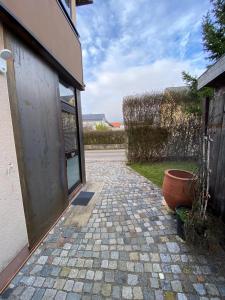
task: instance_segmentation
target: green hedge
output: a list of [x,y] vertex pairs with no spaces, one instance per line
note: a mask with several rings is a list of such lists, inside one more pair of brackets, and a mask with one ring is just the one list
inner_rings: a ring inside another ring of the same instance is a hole
[[127,154],[129,162],[137,162],[158,161],[167,159],[180,160],[199,157],[201,146],[201,116],[197,113],[191,113],[190,108],[196,99],[192,99],[188,91],[178,92],[169,91],[164,93],[148,93],[141,95],[137,95],[125,97],[123,101],[123,112],[125,129],[128,139],[128,152]]
[[142,161],[157,160],[167,142],[168,138],[168,132],[167,128],[153,127],[150,125],[144,125],[140,125],[132,126],[127,129],[128,143],[128,159],[130,162],[137,161]]
[[111,131],[94,131],[84,132],[84,144],[87,145],[108,144],[124,144],[126,140],[125,135],[125,131],[123,130],[113,131],[109,130]]

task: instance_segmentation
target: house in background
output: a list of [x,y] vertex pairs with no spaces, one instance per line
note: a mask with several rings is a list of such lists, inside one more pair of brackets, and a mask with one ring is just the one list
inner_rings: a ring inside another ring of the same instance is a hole
[[84,114],[82,115],[83,123],[83,128],[86,130],[96,130],[96,125],[102,125],[110,129],[112,128],[112,126],[107,120],[105,116],[105,114]]
[[187,86],[175,86],[173,87],[168,87],[164,89],[164,92],[167,93],[173,92],[176,93],[188,92],[189,91],[189,87]]
[[112,128],[112,130],[123,130],[124,129],[124,125],[120,122],[111,122]]
[[82,134],[82,120],[80,92],[84,90],[81,47],[78,33],[76,29],[76,7],[92,3],[92,0],[18,0],[0,0],[0,100],[1,104],[0,117],[1,121],[0,128],[0,239],[0,291],[3,289],[68,206],[70,202],[85,181],[85,173]]

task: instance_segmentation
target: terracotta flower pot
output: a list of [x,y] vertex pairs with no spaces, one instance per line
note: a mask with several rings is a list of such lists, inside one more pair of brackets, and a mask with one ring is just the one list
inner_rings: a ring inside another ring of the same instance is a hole
[[176,207],[182,205],[191,206],[193,201],[194,195],[194,189],[196,181],[196,178],[193,173],[182,170],[170,169],[171,170],[166,170],[165,173],[163,184],[163,195],[167,204],[170,208],[174,210]]

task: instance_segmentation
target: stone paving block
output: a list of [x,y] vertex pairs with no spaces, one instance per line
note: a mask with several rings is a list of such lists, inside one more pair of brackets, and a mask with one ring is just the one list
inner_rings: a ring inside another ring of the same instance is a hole
[[138,283],[138,275],[130,274],[128,274],[128,280],[127,281],[128,285],[132,285],[130,286],[134,285],[137,285]]
[[165,279],[165,275],[162,273],[158,273],[159,278],[161,279]]
[[102,286],[101,290],[101,294],[105,297],[110,297],[111,296],[111,292],[112,288],[111,284],[105,284],[105,282]]
[[99,294],[101,290],[102,283],[100,282],[95,282],[93,285],[93,294]]
[[164,299],[167,300],[176,300],[176,294],[172,292],[168,291],[164,292]]
[[115,273],[115,280],[116,284],[121,285],[123,285],[127,283],[127,274],[125,272],[121,272],[119,271]]
[[135,263],[135,272],[140,273],[142,273],[144,271],[144,267],[143,263]]
[[77,278],[77,277],[79,270],[77,269],[72,269],[68,275],[69,278]]
[[43,287],[48,288],[52,288],[53,287],[55,283],[55,279],[53,278],[47,277],[49,278],[46,278],[44,282]]
[[23,276],[20,278],[20,282],[26,285],[27,286],[31,286],[34,282],[36,279],[34,276]]
[[219,292],[216,286],[215,285],[215,284],[210,283],[206,283],[205,285],[207,292],[210,296],[219,296]]
[[75,282],[73,289],[74,292],[81,293],[82,292],[84,283],[82,282],[76,281],[78,282]]
[[41,264],[42,265],[46,263],[48,259],[48,256],[40,256],[37,262],[37,264]]
[[128,272],[134,272],[134,263],[132,262],[126,262],[126,268]]
[[31,287],[29,287],[25,288],[25,289],[21,295],[21,299],[25,300],[29,300],[32,299],[33,295],[35,291],[35,288]]
[[138,261],[139,259],[139,253],[137,252],[131,252],[129,255],[131,261]]
[[172,273],[178,274],[176,273],[181,273],[181,270],[179,265],[171,265],[171,267]]
[[86,261],[85,259],[84,267],[87,268],[92,268],[93,264],[93,260],[91,259],[87,259]]
[[[53,265],[53,269],[52,267],[50,274],[53,276],[58,276],[61,271],[61,268],[59,267],[54,267]],[[49,272],[47,272],[46,276],[49,276]],[[44,276],[46,274],[44,273],[40,273]]]
[[171,262],[171,258],[169,254],[162,254],[161,252],[160,257],[162,262],[165,263],[170,263]]
[[114,282],[114,272],[112,271],[106,271],[105,274],[105,282],[110,283]]
[[169,251],[169,252],[174,253],[180,253],[180,248],[178,244],[179,243],[173,242],[167,242],[166,244]]
[[71,292],[67,294],[66,300],[80,300],[81,298],[81,296],[80,295],[76,293]]
[[42,287],[43,283],[44,283],[45,279],[44,277],[37,277],[33,284],[34,287]]
[[63,288],[63,290],[67,291],[68,292],[72,291],[74,285],[74,281],[72,280],[67,280]]
[[177,300],[188,300],[187,296],[183,293],[178,293],[177,296]]
[[125,299],[132,299],[133,297],[132,289],[133,288],[129,287],[124,286],[122,289],[122,297]]
[[57,290],[53,289],[46,289],[45,293],[42,299],[44,300],[53,299],[54,299],[55,296],[57,292]]
[[159,282],[157,278],[150,278],[150,286],[155,289],[159,288]]
[[149,260],[149,255],[146,253],[140,253],[140,260],[143,261],[148,262]]
[[86,279],[91,280],[93,280],[95,275],[95,272],[91,270],[88,270],[86,274]]
[[41,272],[41,271],[43,267],[44,266],[38,265],[34,265],[34,266],[30,273],[32,275],[33,274],[34,275]]
[[112,297],[115,299],[121,299],[121,287],[119,286],[113,286]]
[[162,272],[162,270],[160,264],[156,263],[153,263],[152,268],[153,266],[153,272],[157,272],[156,273]]
[[117,268],[117,261],[109,261],[108,268],[114,270],[118,269]]
[[93,284],[89,282],[85,282],[84,284],[83,291],[84,293],[88,293],[91,294],[91,289],[92,291]]
[[178,292],[182,292],[182,286],[180,281],[176,280],[172,281],[171,280],[171,284],[173,291]]
[[133,293],[134,299],[143,299],[143,295],[141,287],[134,287],[133,289]]
[[[14,290],[10,290],[10,293],[8,297],[8,288],[4,293],[4,296],[7,300],[9,297],[9,296],[13,295],[13,296],[17,297],[22,294],[22,293],[25,288],[24,286],[18,286],[14,288],[12,289]],[[7,293],[7,296],[5,296],[5,293]]]
[[62,291],[58,291],[55,297],[55,300],[65,300],[67,296],[67,293]]
[[98,270],[95,272],[94,280],[97,281],[102,280],[103,276],[103,272]]
[[85,269],[80,269],[77,276],[78,279],[84,279],[86,276],[87,270]]
[[66,279],[57,278],[54,285],[54,289],[61,290],[62,290],[65,284],[66,280]]
[[160,257],[158,253],[150,253],[150,261],[153,262],[159,262],[160,261]]
[[103,260],[101,264],[101,268],[108,268],[109,262],[108,260]]
[[45,289],[43,288],[37,288],[39,289],[35,289],[35,292],[32,297],[32,300],[38,300],[42,299],[43,296],[45,292]]
[[200,296],[204,296],[206,293],[206,291],[204,285],[199,283],[195,283],[194,285],[193,283],[193,286],[196,291]]

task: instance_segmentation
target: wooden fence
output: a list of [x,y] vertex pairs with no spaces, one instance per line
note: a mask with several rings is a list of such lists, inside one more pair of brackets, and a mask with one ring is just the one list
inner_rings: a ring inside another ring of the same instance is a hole
[[210,202],[213,208],[219,216],[221,216],[225,221],[225,87],[215,90],[215,97],[208,102],[208,114],[207,111],[207,100],[206,103],[206,118],[207,132],[211,139],[210,162],[210,171],[211,169],[210,178],[210,194],[211,198]]

